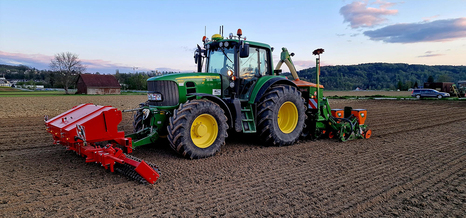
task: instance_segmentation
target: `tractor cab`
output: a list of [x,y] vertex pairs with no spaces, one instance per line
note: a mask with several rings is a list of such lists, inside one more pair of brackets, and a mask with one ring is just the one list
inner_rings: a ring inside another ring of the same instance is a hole
[[[197,47],[195,58],[198,65],[198,71],[202,71],[210,73],[216,73],[221,75],[222,87],[222,94],[223,98],[232,98],[236,97],[242,100],[249,100],[252,91],[259,78],[268,75],[272,75],[271,48],[269,45],[245,40],[245,37],[241,38],[241,29],[239,29],[237,36],[230,35],[226,40],[219,34],[212,35],[212,41],[204,36],[203,40],[204,44],[204,48]],[[203,67],[203,59],[206,59],[205,67]]]

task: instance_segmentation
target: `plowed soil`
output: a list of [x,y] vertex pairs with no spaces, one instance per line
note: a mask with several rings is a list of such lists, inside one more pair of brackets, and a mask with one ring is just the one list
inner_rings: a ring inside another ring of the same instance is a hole
[[[71,96],[66,97],[20,97],[2,98],[0,105],[0,217],[124,217],[177,216],[185,217],[202,216],[255,217],[261,216],[286,217],[326,217],[330,216],[379,217],[463,217],[466,213],[466,103],[457,101],[365,100],[331,100],[332,109],[349,106],[368,109],[367,123],[373,131],[372,138],[343,142],[332,140],[305,141],[288,147],[265,147],[252,135],[230,134],[225,147],[214,157],[198,160],[183,159],[171,151],[166,141],[162,140],[156,145],[137,148],[132,155],[158,165],[163,173],[155,185],[142,185],[121,175],[107,171],[97,164],[85,163],[85,159],[59,145],[53,145],[52,137],[44,130],[43,115],[55,116],[78,104],[91,102],[102,105],[113,105],[121,110],[135,107],[145,100],[146,96]],[[126,112],[120,128],[130,131],[131,113]]]

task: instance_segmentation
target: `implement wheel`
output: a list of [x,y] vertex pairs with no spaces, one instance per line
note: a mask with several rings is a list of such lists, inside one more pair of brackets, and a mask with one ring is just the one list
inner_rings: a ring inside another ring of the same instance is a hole
[[340,123],[341,125],[339,133],[339,140],[343,142],[348,140],[353,132],[353,127],[350,121],[346,119],[343,119]]
[[365,134],[363,135],[365,139],[369,139],[371,137],[372,131],[371,130],[367,130],[363,133]]
[[220,150],[221,146],[225,144],[225,139],[227,136],[227,131],[228,127],[227,123],[227,119],[222,108],[217,104],[211,101],[205,100],[193,100],[180,105],[179,108],[174,110],[174,115],[170,119],[170,125],[167,127],[168,131],[168,139],[170,142],[171,148],[184,157],[192,159],[197,159],[212,156]]
[[305,111],[305,106],[301,97],[301,94],[296,87],[285,85],[281,85],[273,87],[267,91],[258,107],[258,127],[261,140],[265,142],[266,145],[276,145],[281,146],[293,144],[301,135],[304,127],[304,122],[306,118]]

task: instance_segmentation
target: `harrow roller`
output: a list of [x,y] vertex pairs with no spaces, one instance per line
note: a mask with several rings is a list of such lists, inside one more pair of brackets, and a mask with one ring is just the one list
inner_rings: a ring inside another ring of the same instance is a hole
[[[86,158],[86,163],[100,163],[105,169],[109,169],[112,172],[116,171],[140,182],[152,184],[156,182],[160,175],[158,167],[152,164],[124,153],[123,149],[128,153],[132,153],[132,139],[124,137],[124,132],[118,130],[118,125],[122,119],[122,112],[113,107],[109,106],[99,106],[91,104],[82,104],[71,109],[49,120],[45,117],[45,123],[47,131],[53,135],[54,140],[54,144],[60,144]],[[104,146],[98,145],[102,143],[108,143]],[[115,145],[123,146],[122,150]]]

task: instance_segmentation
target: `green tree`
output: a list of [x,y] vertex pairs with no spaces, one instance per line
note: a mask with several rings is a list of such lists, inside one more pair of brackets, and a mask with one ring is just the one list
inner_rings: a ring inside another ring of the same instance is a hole
[[402,90],[403,88],[403,84],[400,79],[397,84],[397,88],[398,90]]
[[404,84],[403,90],[409,90],[407,89],[412,88],[412,82],[410,81],[406,81],[405,86]]
[[433,83],[434,81],[434,77],[433,76],[429,76],[427,80],[428,83]]
[[450,82],[451,80],[451,79],[447,74],[443,74],[438,76],[438,80],[436,81],[441,82]]

